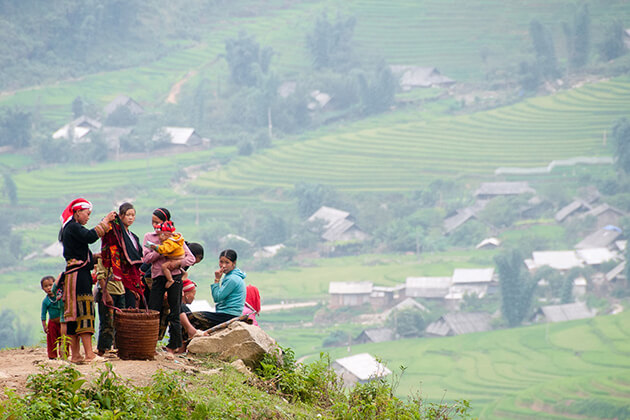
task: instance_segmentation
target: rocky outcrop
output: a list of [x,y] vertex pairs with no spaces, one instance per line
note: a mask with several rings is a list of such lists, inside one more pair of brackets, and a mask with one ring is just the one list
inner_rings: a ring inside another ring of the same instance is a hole
[[190,353],[197,354],[214,354],[223,360],[234,360],[239,359],[243,361],[247,366],[252,367],[262,358],[264,354],[272,351],[276,346],[276,342],[259,327],[242,322],[234,322],[225,329],[217,331],[210,336],[193,338],[187,348]]

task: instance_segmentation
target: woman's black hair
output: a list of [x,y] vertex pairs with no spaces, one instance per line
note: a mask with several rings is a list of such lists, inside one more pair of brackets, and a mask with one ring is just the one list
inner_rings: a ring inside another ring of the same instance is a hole
[[237,252],[231,249],[227,249],[220,252],[219,258],[221,257],[225,257],[229,260],[235,263],[237,260]]
[[200,258],[198,259],[202,260],[204,256],[204,249],[202,245],[198,243],[187,243],[187,245],[189,249],[194,256]]
[[121,204],[119,208],[119,216],[122,217],[127,213],[127,211],[134,208],[133,204],[132,204],[128,202],[125,202]]
[[171,215],[168,209],[164,208],[156,208],[158,209],[154,210],[153,214],[157,217],[163,222],[170,220],[171,220]]

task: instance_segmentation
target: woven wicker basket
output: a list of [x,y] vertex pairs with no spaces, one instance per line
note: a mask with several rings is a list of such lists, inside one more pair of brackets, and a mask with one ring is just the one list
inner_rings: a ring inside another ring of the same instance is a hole
[[159,331],[159,321],[160,313],[155,310],[127,309],[123,309],[122,312],[115,311],[114,321],[116,346],[118,350],[118,358],[126,360],[153,360],[155,354]]

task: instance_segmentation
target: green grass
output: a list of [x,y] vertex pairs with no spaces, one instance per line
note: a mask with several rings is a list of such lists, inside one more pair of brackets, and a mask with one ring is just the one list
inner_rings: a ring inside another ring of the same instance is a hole
[[474,114],[423,121],[419,114],[417,122],[396,123],[388,124],[386,117],[375,119],[373,126],[365,127],[364,123],[357,131],[315,136],[302,142],[275,147],[253,157],[241,157],[233,160],[229,166],[201,176],[191,183],[198,190],[227,187],[241,192],[256,187],[291,188],[297,180],[326,184],[345,191],[406,191],[421,188],[437,178],[466,179],[473,180],[489,176],[499,167],[529,167],[546,166],[551,160],[579,156],[610,156],[610,149],[602,144],[602,137],[615,121],[630,112],[630,103],[626,99],[630,91],[630,79],[622,78],[615,81],[601,83],[547,97],[531,99],[516,105]]
[[[423,338],[399,341],[394,345],[385,343],[354,346],[351,353],[368,352],[385,360],[391,369],[403,365],[408,367],[401,380],[398,392],[402,395],[421,389],[423,396],[431,400],[467,398],[471,401],[475,412],[482,418],[537,418],[555,413],[558,417],[574,414],[584,415],[589,418],[601,417],[597,410],[627,409],[627,398],[630,393],[630,350],[627,346],[630,341],[630,313],[625,312],[619,315],[598,317],[594,319],[555,324],[541,325],[437,339]],[[330,351],[333,358],[347,356],[346,348]],[[592,405],[580,406],[576,401],[592,399]],[[616,340],[602,339],[602,333]],[[308,344],[297,341],[303,349]]]

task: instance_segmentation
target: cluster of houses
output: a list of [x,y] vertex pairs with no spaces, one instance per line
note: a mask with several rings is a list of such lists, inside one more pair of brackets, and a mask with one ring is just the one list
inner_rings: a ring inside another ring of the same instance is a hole
[[[132,132],[133,127],[127,126],[123,127],[112,125],[107,125],[106,122],[113,113],[122,110],[129,115],[137,117],[145,112],[144,108],[136,101],[125,95],[119,95],[103,108],[103,122],[83,115],[64,125],[52,134],[52,138],[69,140],[76,144],[81,143],[89,143],[93,134],[98,133],[105,141],[110,149],[119,150],[121,137],[128,135]],[[196,146],[209,142],[203,138],[191,127],[177,127],[165,126],[154,136],[154,140],[166,136],[172,146]]]

